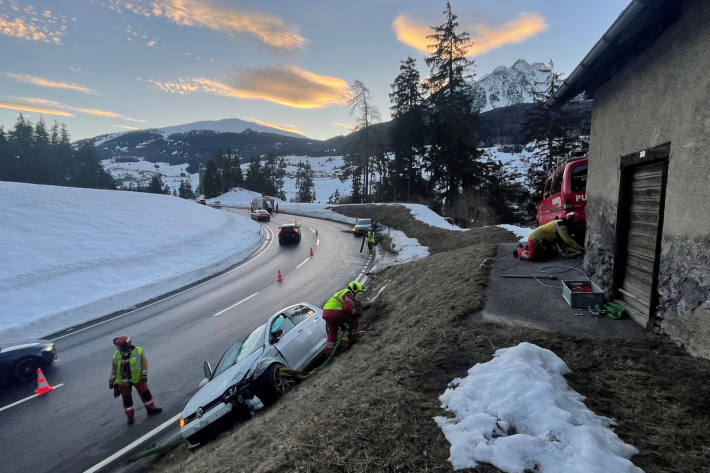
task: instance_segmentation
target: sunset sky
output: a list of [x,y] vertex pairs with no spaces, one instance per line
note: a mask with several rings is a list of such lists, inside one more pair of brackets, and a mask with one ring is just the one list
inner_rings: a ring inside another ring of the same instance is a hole
[[[388,93],[401,61],[410,56],[416,59],[423,77],[428,71],[424,63],[429,25],[442,24],[445,1],[421,0],[296,1],[248,0],[74,0],[68,1],[0,0],[0,127],[12,128],[20,111],[35,123],[41,115],[50,126],[55,121],[66,123],[74,140],[118,131],[175,125],[193,121],[239,118],[278,127],[319,139],[347,133],[354,120],[347,114],[348,85],[359,79],[369,88],[384,120],[390,119]],[[462,27],[475,40],[470,53],[479,79],[499,65],[511,66],[519,57],[531,62],[553,60],[560,71],[569,74],[627,4],[629,0],[599,0],[592,2],[561,0],[508,0],[504,1],[452,0],[452,7]]]

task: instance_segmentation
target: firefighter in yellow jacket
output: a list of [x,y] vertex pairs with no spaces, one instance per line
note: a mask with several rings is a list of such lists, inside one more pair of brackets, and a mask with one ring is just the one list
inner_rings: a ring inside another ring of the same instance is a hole
[[113,356],[109,384],[109,389],[114,389],[114,397],[122,396],[126,416],[129,424],[134,424],[134,412],[132,394],[132,387],[136,388],[141,398],[149,415],[161,413],[161,408],[156,407],[147,383],[148,361],[141,347],[135,347],[128,336],[121,336],[114,339],[113,343],[116,347],[116,351]]
[[559,247],[563,250],[569,248],[575,251],[583,251],[585,248],[576,242],[572,235],[580,228],[578,218],[574,212],[570,212],[562,219],[555,220],[538,227],[529,234],[527,244],[518,246],[514,252],[514,256],[530,261],[541,256],[541,255],[549,252],[551,248]]

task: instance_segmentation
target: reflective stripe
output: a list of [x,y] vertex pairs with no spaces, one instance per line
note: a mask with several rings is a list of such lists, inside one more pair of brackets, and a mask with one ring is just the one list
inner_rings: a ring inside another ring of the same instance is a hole
[[132,407],[128,408],[126,408],[125,411],[128,412],[132,411],[135,409]]
[[348,292],[350,292],[348,288],[337,292],[325,303],[324,310],[343,310],[344,306],[343,301],[344,295]]
[[[142,371],[142,355],[143,351],[142,347],[135,347],[132,351],[129,361],[131,376],[130,382],[136,384],[140,382]],[[121,367],[122,361],[122,356],[121,352],[117,350],[114,354],[113,359],[116,371],[116,376],[115,383],[120,384],[128,384],[123,378],[123,375]],[[147,376],[147,371],[145,373]]]
[[143,401],[144,405],[148,405],[153,403],[153,399],[152,398],[148,401]]

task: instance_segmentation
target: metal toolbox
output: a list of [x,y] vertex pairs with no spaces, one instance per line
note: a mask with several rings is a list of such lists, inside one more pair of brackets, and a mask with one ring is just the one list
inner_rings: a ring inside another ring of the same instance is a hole
[[[604,293],[599,286],[590,280],[578,281],[570,281],[562,280],[562,293],[563,297],[572,308],[583,309],[591,308],[598,304],[603,304],[605,299]],[[579,290],[586,287],[592,290]]]

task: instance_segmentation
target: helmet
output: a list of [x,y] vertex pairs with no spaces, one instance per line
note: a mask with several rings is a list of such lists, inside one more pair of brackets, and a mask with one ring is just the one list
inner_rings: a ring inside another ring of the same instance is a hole
[[113,344],[119,349],[121,349],[130,346],[131,342],[131,340],[129,336],[120,336],[113,339]]
[[357,281],[353,281],[347,286],[350,291],[354,294],[363,290],[363,287],[361,283]]

